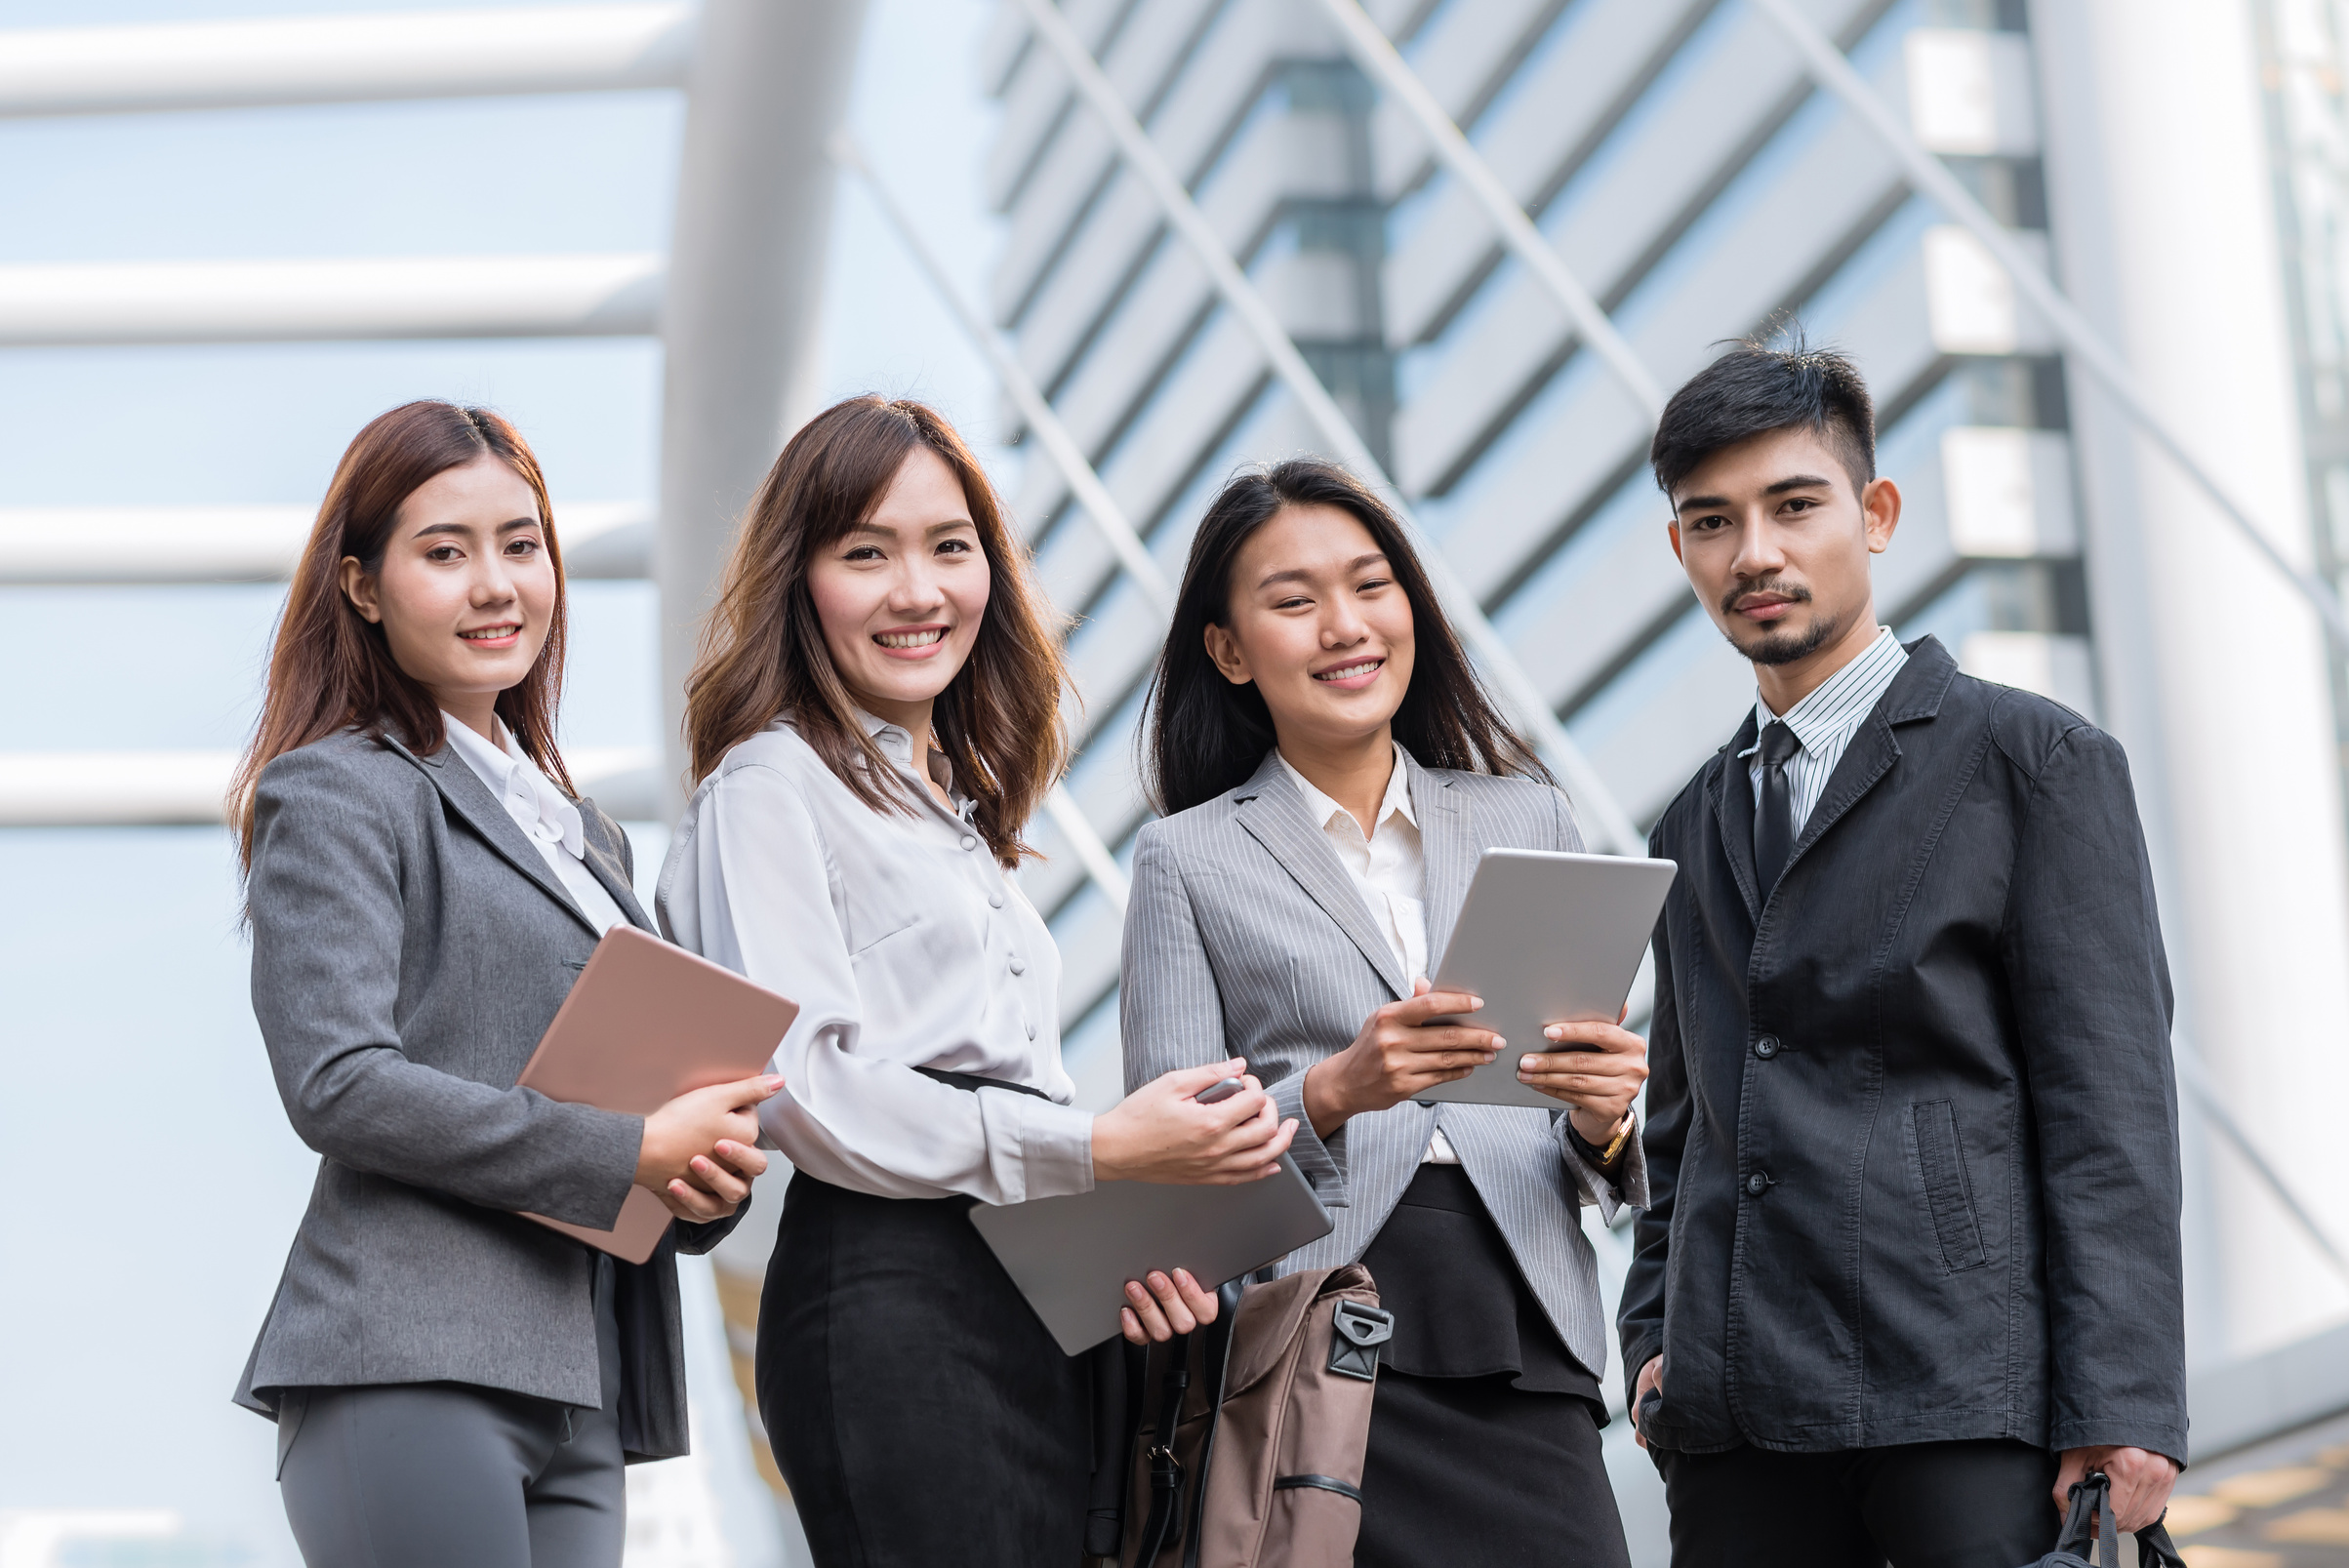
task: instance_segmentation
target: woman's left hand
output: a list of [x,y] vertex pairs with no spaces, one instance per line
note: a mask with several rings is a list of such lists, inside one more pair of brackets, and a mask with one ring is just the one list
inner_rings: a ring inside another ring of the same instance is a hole
[[1215,1292],[1203,1290],[1187,1270],[1177,1268],[1170,1277],[1165,1271],[1153,1270],[1144,1281],[1128,1281],[1125,1287],[1129,1305],[1120,1308],[1120,1322],[1124,1339],[1133,1344],[1164,1343],[1178,1334],[1187,1334],[1218,1317],[1219,1302]]
[[709,1155],[694,1156],[689,1162],[690,1179],[672,1180],[657,1194],[675,1217],[689,1223],[707,1223],[730,1217],[749,1194],[751,1182],[767,1169],[767,1156],[757,1148],[729,1140],[720,1140]]
[[1566,1049],[1555,1054],[1526,1054],[1519,1064],[1519,1082],[1569,1106],[1572,1124],[1585,1141],[1602,1147],[1615,1137],[1648,1074],[1644,1039],[1617,1025],[1595,1022],[1553,1024],[1544,1030],[1548,1040]]

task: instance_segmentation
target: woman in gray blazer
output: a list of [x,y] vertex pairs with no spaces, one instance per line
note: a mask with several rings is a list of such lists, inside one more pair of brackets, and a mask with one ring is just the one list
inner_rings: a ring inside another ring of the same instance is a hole
[[1645,1205],[1645,1171],[1630,1107],[1645,1072],[1643,1042],[1610,1025],[1552,1025],[1562,1054],[1526,1058],[1525,1081],[1561,1102],[1557,1111],[1411,1100],[1491,1059],[1501,1041],[1487,1029],[1437,1021],[1475,1013],[1477,998],[1432,991],[1424,975],[1453,926],[1478,855],[1489,846],[1574,852],[1582,847],[1568,802],[1483,694],[1397,520],[1369,490],[1334,464],[1298,459],[1230,480],[1200,522],[1152,692],[1144,769],[1163,817],[1138,837],[1122,967],[1121,1023],[1129,1084],[1212,1058],[1243,1056],[1298,1131],[1291,1153],[1339,1218],[1334,1233],[1283,1262],[1282,1271],[1363,1261],[1397,1321],[1376,1390],[1355,1562],[1362,1568],[1470,1561],[1624,1565],[1625,1544],[1600,1452],[1606,1328],[1581,1203]]
[[[297,571],[273,652],[263,711],[233,799],[247,877],[255,1010],[294,1129],[322,1156],[310,1201],[235,1398],[278,1423],[279,1476],[291,1526],[307,1563],[561,1568],[621,1562],[625,1462],[685,1453],[687,1433],[675,1251],[705,1251],[730,1228],[759,1170],[753,1108],[779,1082],[765,1077],[684,1096],[644,1118],[553,1102],[514,1082],[606,928],[649,925],[631,891],[628,839],[589,800],[574,799],[552,741],[565,627],[559,556],[538,462],[506,421],[486,411],[424,401],[389,411],[360,432],[340,464]],[[632,1184],[655,1190],[682,1221],[646,1265],[633,1267],[522,1217],[522,1211],[598,1229],[612,1226]]]

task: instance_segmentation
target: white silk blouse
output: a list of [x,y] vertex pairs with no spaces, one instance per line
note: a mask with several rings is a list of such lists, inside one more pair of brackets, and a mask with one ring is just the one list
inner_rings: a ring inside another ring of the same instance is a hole
[[[891,1198],[929,1198],[965,1193],[994,1205],[1092,1189],[1091,1113],[1072,1106],[1075,1087],[1060,1062],[1058,951],[1041,917],[995,861],[968,819],[972,804],[955,793],[956,811],[943,808],[915,772],[914,740],[902,728],[860,713],[864,727],[902,775],[912,812],[874,812],[850,791],[786,719],[734,747],[697,790],[672,839],[655,904],[668,939],[797,1002],[801,1009],[773,1060],[787,1086],[760,1108],[761,1126],[797,1169],[837,1186]],[[1046,1096],[952,1087],[916,1072],[922,1066],[1028,1085]]]

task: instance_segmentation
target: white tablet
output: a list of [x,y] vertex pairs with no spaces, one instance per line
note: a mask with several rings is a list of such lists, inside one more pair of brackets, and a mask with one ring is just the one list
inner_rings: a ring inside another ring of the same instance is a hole
[[1283,1154],[1276,1174],[1239,1186],[1182,1186],[1133,1182],[1104,1182],[1087,1193],[1049,1197],[1004,1206],[977,1205],[970,1220],[1066,1354],[1077,1355],[1118,1332],[1125,1284],[1154,1269],[1185,1268],[1209,1291],[1330,1233],[1335,1223],[1290,1156]]
[[1507,1043],[1493,1063],[1414,1097],[1419,1101],[1520,1106],[1559,1110],[1564,1104],[1522,1085],[1516,1075],[1519,1056],[1553,1051],[1542,1030],[1552,1023],[1618,1020],[1678,867],[1672,861],[1490,848],[1483,852],[1448,945],[1432,977],[1437,988],[1481,996],[1483,1009],[1459,1021],[1496,1031]]

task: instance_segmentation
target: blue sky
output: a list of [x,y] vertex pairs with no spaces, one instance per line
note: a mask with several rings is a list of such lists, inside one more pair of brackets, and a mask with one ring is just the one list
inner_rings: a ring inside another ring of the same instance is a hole
[[[225,836],[196,829],[0,830],[0,1236],[12,1279],[0,1298],[0,1381],[14,1409],[44,1414],[0,1429],[0,1507],[171,1507],[189,1518],[188,1562],[290,1562],[269,1473],[269,1428],[226,1403],[306,1192],[313,1160],[285,1128],[247,1006]],[[664,248],[682,103],[655,93],[0,123],[0,263],[190,258],[546,253]],[[376,411],[425,394],[492,403],[515,418],[539,451],[558,501],[647,498],[657,483],[659,354],[650,342],[614,341],[0,351],[0,505],[313,503],[344,442]],[[0,749],[85,750],[235,746],[250,726],[278,588],[0,588]],[[986,0],[871,0],[851,122],[876,164],[977,293],[994,241],[976,179],[991,121],[971,68]],[[935,400],[992,454],[996,403],[986,372],[853,187],[838,209],[827,300],[825,389],[832,396],[870,389]],[[579,584],[567,741],[649,746],[658,739],[649,588],[634,583]],[[85,25],[220,16],[461,8],[448,0],[0,0],[0,28]]]

